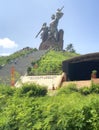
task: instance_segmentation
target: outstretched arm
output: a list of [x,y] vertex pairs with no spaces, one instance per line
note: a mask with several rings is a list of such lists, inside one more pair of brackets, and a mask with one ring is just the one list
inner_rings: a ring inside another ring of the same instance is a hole
[[41,33],[42,29],[43,28],[41,28],[37,35],[34,37],[37,38],[40,33]]

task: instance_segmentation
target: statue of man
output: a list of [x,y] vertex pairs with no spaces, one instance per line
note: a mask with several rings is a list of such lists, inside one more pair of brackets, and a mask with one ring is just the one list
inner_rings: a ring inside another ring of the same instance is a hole
[[50,24],[49,30],[50,32],[49,33],[49,37],[53,37],[52,36],[57,40],[58,40],[58,29],[57,28],[59,20],[63,15],[63,12],[60,11],[64,8],[62,7],[61,9],[57,9],[55,16],[54,13],[51,18],[52,20]]
[[48,30],[47,23],[43,23],[43,24],[39,32],[36,36],[37,38],[40,33],[41,33],[41,36],[42,42],[46,41],[48,37]]

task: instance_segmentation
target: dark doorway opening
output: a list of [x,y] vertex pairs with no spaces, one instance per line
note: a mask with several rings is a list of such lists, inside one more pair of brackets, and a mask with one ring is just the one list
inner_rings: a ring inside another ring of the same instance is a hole
[[68,66],[68,76],[69,80],[73,81],[76,80],[87,80],[91,79],[91,74],[92,70],[97,70],[97,77],[99,77],[99,59],[98,61],[92,60],[93,61],[88,61],[76,63],[69,63]]

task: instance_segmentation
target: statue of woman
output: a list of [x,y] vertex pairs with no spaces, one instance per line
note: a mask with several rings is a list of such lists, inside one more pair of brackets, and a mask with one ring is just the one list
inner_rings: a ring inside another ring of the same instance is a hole
[[55,16],[54,13],[51,17],[52,20],[50,24],[49,31],[49,37],[54,37],[57,41],[58,39],[58,29],[57,28],[59,20],[63,15],[63,12],[60,11],[63,9],[57,9]]

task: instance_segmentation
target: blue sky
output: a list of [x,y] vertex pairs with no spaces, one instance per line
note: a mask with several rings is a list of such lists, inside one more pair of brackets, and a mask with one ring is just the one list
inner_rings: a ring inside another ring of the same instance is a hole
[[47,22],[48,26],[51,20],[51,15],[55,13],[58,7],[59,8],[64,7],[63,11],[64,15],[60,20],[59,22],[58,29],[63,29],[64,31],[64,48],[66,48],[67,44],[68,44],[72,43],[77,53],[83,54],[97,52],[99,51],[99,0],[0,0],[0,55],[3,55],[10,54],[16,51],[28,46],[34,48],[38,48],[41,42],[40,36],[39,35],[36,39],[35,37],[36,35],[39,31],[43,23]]

